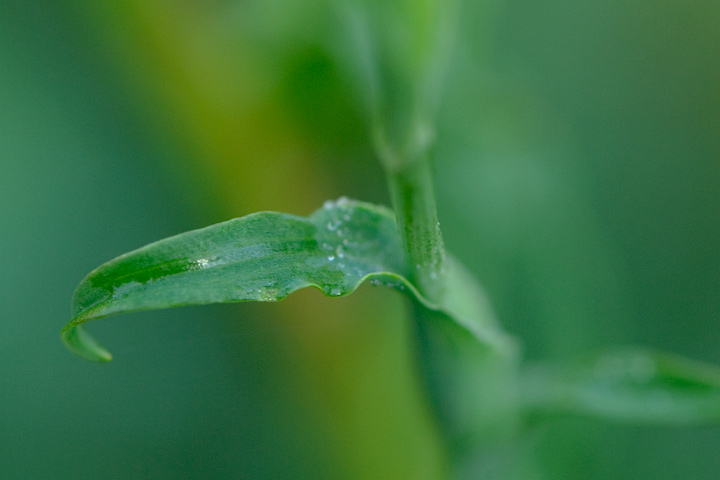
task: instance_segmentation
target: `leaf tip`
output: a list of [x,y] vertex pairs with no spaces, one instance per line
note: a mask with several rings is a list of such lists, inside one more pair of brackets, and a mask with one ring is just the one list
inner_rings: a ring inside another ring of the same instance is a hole
[[99,362],[107,362],[112,359],[112,355],[103,347],[81,326],[67,326],[61,333],[62,340],[71,351],[80,357],[90,361]]

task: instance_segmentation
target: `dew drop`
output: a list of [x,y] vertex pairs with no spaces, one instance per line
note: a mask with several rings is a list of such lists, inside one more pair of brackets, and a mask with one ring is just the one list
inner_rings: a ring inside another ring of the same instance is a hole
[[334,220],[329,221],[326,226],[329,231],[334,231],[338,229],[342,224],[342,221],[338,219],[334,219]]
[[342,289],[338,286],[331,286],[327,285],[323,287],[323,291],[326,295],[331,296],[337,296],[341,295],[342,291]]
[[205,258],[201,258],[193,262],[194,266],[201,269],[203,268],[207,268],[209,266],[210,262],[209,260]]
[[258,300],[263,301],[276,301],[277,299],[276,292],[273,290],[265,288],[261,288],[256,290],[256,292]]

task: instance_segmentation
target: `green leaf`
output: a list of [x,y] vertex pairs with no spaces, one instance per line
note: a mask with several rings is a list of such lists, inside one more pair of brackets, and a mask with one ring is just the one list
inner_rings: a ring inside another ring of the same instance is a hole
[[[333,297],[350,294],[366,280],[412,292],[428,309],[442,309],[422,298],[407,279],[408,271],[393,214],[387,208],[344,199],[327,203],[307,218],[283,213],[261,212],[161,240],[116,258],[92,271],[77,287],[72,304],[72,320],[63,328],[62,337],[68,347],[83,358],[96,361],[110,361],[111,355],[85,331],[82,323],[117,314],[189,305],[246,301],[278,301],[299,289],[312,286]],[[492,329],[470,317],[476,313],[467,307],[456,307],[458,322],[479,337],[493,338]]]
[[673,355],[636,348],[617,350],[588,358],[576,365],[562,368],[543,366],[536,367],[528,371],[524,378],[523,398],[530,413],[584,415],[622,421],[668,425],[694,425],[720,421],[720,368]]
[[70,348],[83,357],[94,360],[109,360],[109,354],[90,340],[91,336],[79,329],[82,323],[116,314],[188,305],[245,301],[276,301],[301,288],[315,286],[330,296],[341,296],[352,292],[368,276],[386,272],[390,275],[404,273],[405,268],[394,221],[390,212],[383,208],[342,199],[337,202],[330,202],[307,218],[272,212],[257,213],[158,241],[110,261],[91,272],[76,289],[72,304],[73,318],[63,331],[63,338]]

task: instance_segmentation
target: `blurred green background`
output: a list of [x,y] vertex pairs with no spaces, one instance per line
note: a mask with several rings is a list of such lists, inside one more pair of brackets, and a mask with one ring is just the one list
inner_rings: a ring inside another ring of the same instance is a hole
[[[343,195],[388,204],[384,178],[369,145],[362,101],[328,45],[341,31],[325,2],[152,0],[119,2],[3,0],[0,5],[0,235],[4,268],[0,291],[0,477],[9,479],[244,478],[442,479],[444,460],[428,409],[416,380],[403,300],[395,293],[366,286],[348,298],[330,300],[313,291],[301,292],[281,304],[206,306],[130,315],[89,325],[116,356],[109,365],[88,364],[72,356],[59,341],[75,285],[93,268],[114,256],[166,236],[259,210],[277,210],[306,215],[329,199]],[[720,38],[717,2],[668,0],[595,2],[490,0],[463,3],[439,118],[435,162],[440,217],[448,247],[482,279],[503,324],[522,340],[528,359],[565,359],[605,345],[638,343],[720,364]],[[720,477],[720,428],[675,429],[618,425],[567,418],[532,431],[514,462],[524,465],[524,479],[704,479]]]

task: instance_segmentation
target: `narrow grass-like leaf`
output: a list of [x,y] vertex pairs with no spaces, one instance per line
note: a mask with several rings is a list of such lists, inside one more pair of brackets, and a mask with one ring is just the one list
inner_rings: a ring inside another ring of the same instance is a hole
[[404,274],[405,266],[393,215],[386,209],[368,204],[341,199],[336,202],[330,202],[307,218],[275,212],[261,212],[164,239],[123,255],[95,269],[78,285],[72,303],[72,319],[63,330],[63,339],[73,351],[86,358],[99,361],[109,360],[110,356],[81,327],[82,323],[116,314],[187,305],[245,301],[276,301],[301,288],[315,286],[331,297],[352,293],[369,275],[387,273],[391,276]]
[[[107,361],[112,357],[83,328],[82,323],[116,314],[189,305],[246,301],[278,301],[299,289],[311,286],[319,289],[329,296],[348,295],[367,279],[411,292],[430,309],[441,309],[423,300],[407,280],[408,270],[393,214],[386,208],[345,199],[327,203],[308,217],[272,212],[257,213],[158,241],[110,261],[91,272],[77,287],[72,304],[72,320],[63,328],[62,338],[71,350],[88,360]],[[458,322],[479,337],[492,337],[487,327],[470,318],[477,315],[471,309],[458,307]]]
[[635,348],[614,351],[586,359],[578,365],[560,368],[538,367],[528,371],[525,381],[523,397],[530,412],[538,414],[566,414],[591,416],[615,420],[665,425],[695,425],[720,422],[720,368],[672,355]]

